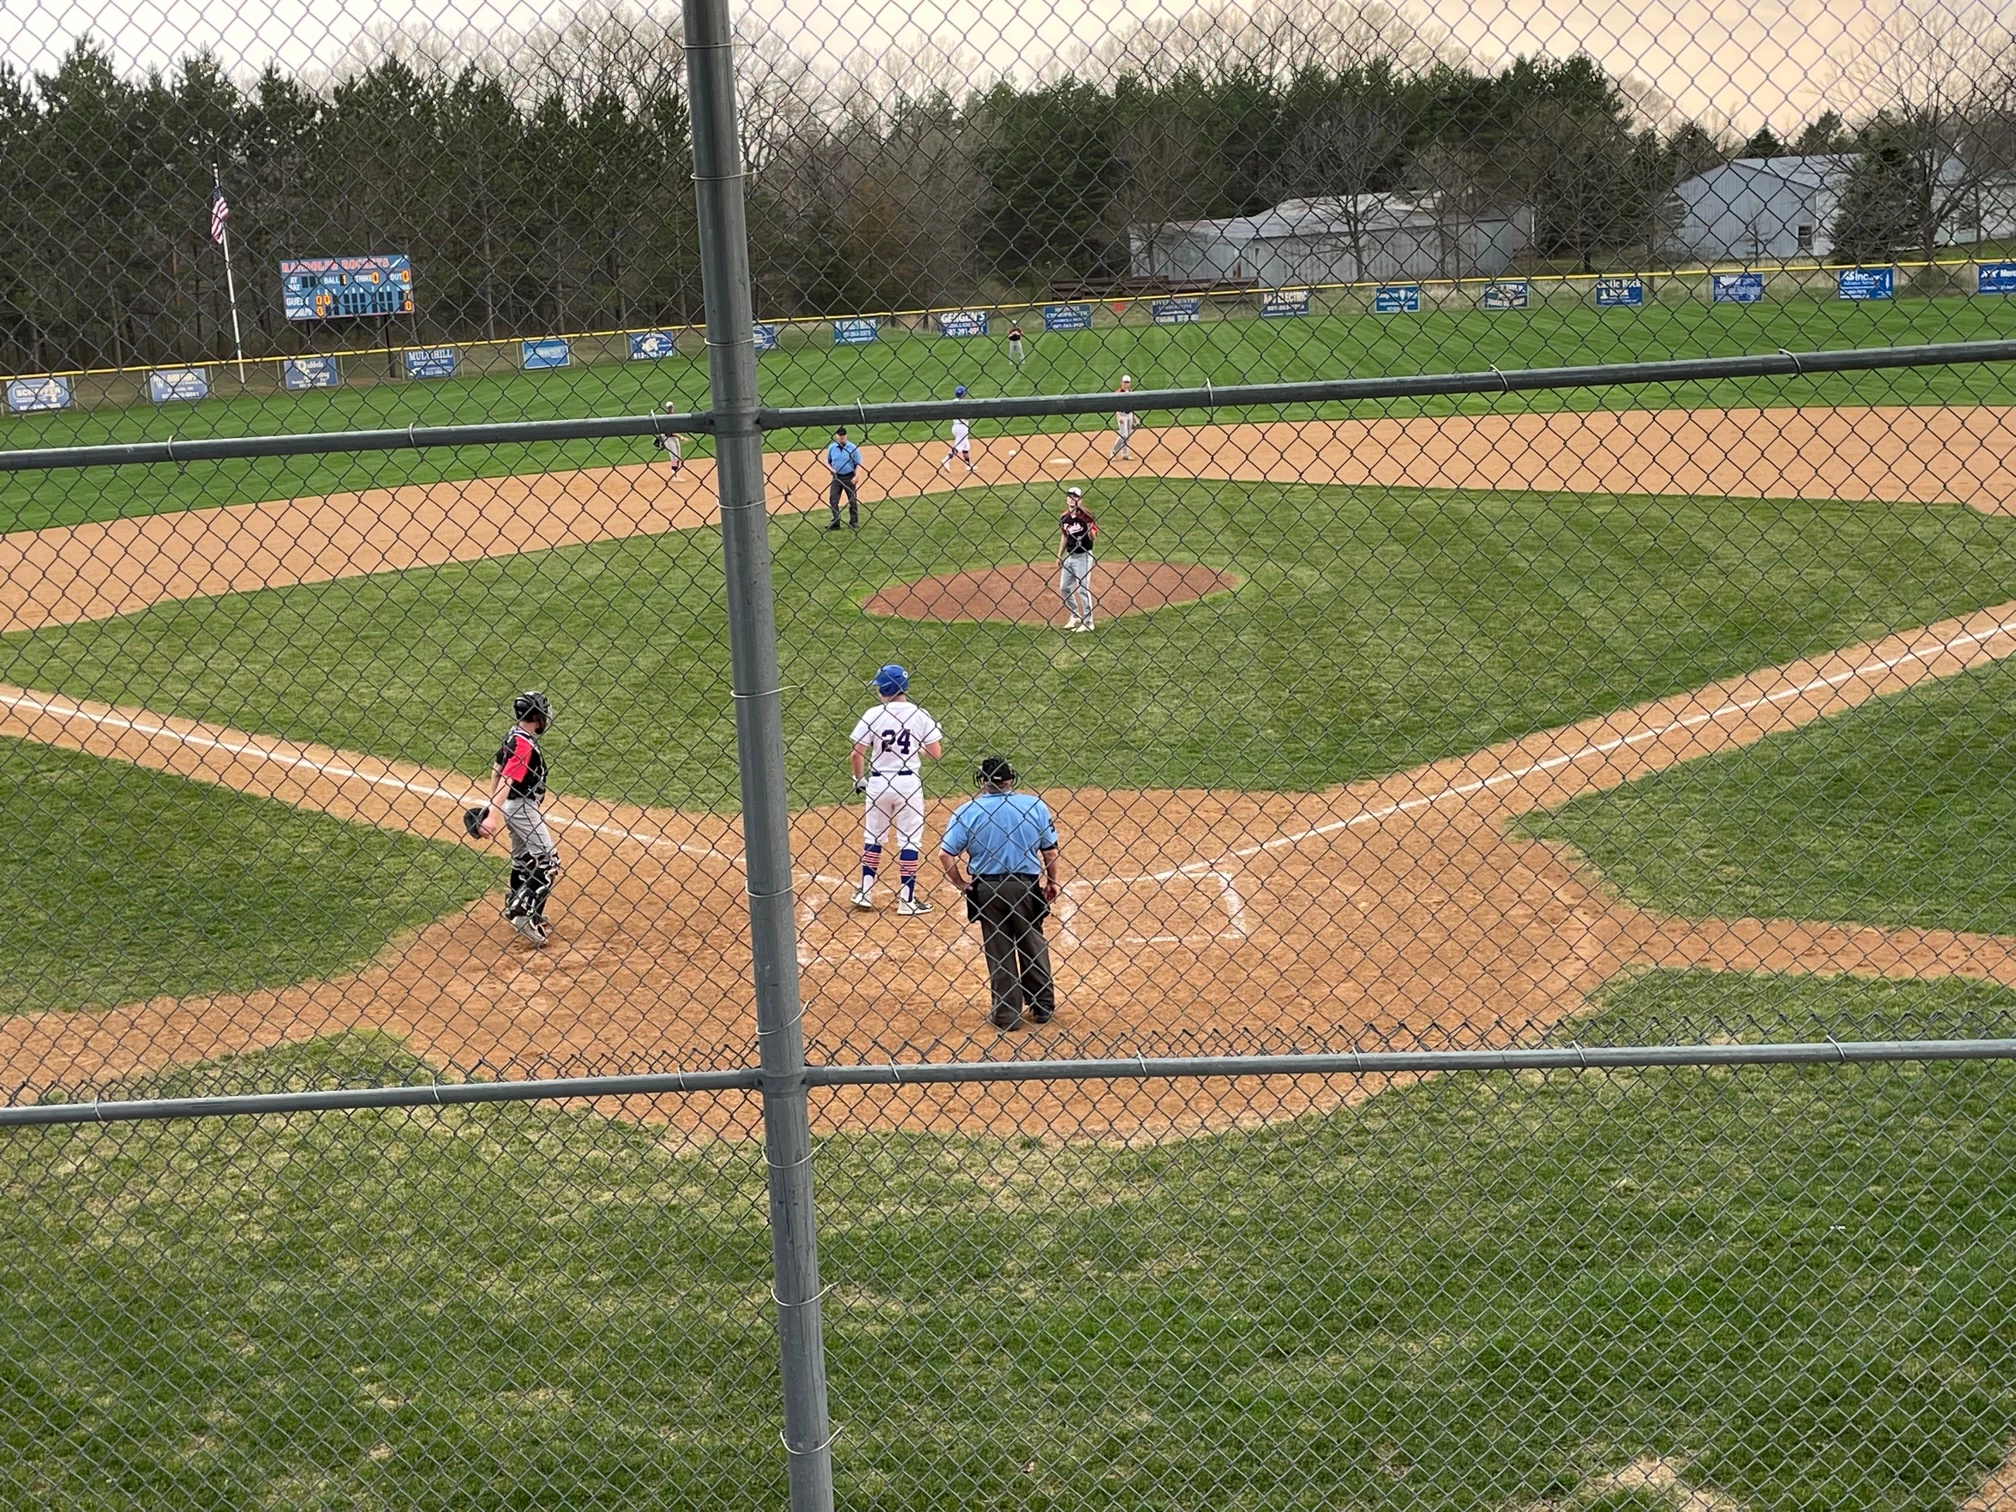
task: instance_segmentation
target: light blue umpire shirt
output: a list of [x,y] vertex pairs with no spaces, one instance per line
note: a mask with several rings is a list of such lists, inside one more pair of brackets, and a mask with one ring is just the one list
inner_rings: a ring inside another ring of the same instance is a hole
[[838,477],[851,477],[858,469],[861,462],[861,454],[858,447],[851,441],[842,441],[835,439],[827,448],[826,459],[831,470]]
[[941,848],[946,855],[966,854],[968,871],[975,877],[1008,874],[1041,875],[1040,850],[1057,847],[1058,841],[1052,816],[1043,800],[1030,793],[982,793],[955,810],[943,837]]

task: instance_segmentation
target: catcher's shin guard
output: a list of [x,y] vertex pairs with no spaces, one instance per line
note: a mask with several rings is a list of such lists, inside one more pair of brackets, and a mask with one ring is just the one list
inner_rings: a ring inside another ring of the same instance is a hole
[[525,899],[528,911],[536,918],[543,917],[545,905],[561,871],[559,855],[550,851],[530,859],[528,885]]
[[529,911],[529,896],[533,880],[532,864],[529,860],[515,861],[511,869],[504,910],[506,920],[515,918]]

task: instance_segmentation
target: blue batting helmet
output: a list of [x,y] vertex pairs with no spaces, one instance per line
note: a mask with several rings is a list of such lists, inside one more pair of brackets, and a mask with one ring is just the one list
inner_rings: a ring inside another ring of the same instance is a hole
[[955,387],[955,397],[964,398],[967,393],[966,385],[960,384]]
[[905,668],[897,664],[889,664],[880,668],[873,680],[875,686],[879,693],[885,696],[894,696],[907,691],[909,687],[909,677]]

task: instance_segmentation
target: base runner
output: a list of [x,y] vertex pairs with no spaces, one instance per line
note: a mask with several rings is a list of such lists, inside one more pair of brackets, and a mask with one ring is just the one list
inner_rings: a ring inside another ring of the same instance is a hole
[[865,822],[860,886],[851,898],[853,908],[873,909],[873,891],[890,827],[897,831],[900,873],[899,916],[930,913],[932,905],[915,891],[925,816],[920,771],[924,759],[937,759],[942,753],[942,731],[930,713],[908,700],[909,676],[900,664],[881,666],[873,680],[880,702],[862,715],[853,730],[850,763],[856,792],[865,795]]

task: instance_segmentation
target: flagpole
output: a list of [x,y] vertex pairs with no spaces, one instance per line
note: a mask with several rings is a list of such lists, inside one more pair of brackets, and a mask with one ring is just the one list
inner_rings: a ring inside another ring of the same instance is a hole
[[[231,313],[238,380],[242,389],[246,381],[239,313],[236,295],[228,222],[219,225],[219,240],[223,250],[227,280],[227,295]],[[213,196],[221,199],[221,169],[213,162]]]

